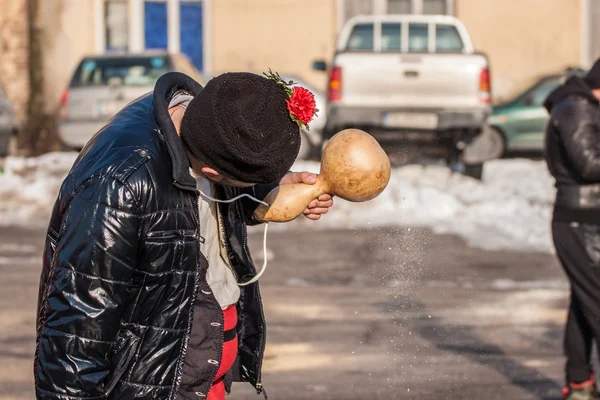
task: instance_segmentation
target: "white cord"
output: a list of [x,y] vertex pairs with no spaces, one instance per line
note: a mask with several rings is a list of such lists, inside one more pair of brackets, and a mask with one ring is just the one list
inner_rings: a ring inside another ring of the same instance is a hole
[[[263,259],[264,257],[263,265],[259,273],[254,277],[250,280],[244,283],[238,283],[238,286],[246,286],[255,282],[262,276],[266,269],[268,261],[267,258],[267,234],[268,222],[265,223],[263,242]],[[267,207],[271,206],[269,204],[254,197],[250,195],[245,193],[237,196],[233,198],[226,200],[216,199],[206,194],[201,191],[198,192],[206,199],[216,202],[225,203],[231,203],[243,197],[247,197],[256,202],[264,205]]]
[[267,233],[268,223],[269,222],[265,223],[264,231],[263,244],[263,259],[264,257],[263,265],[259,273],[254,277],[250,280],[244,283],[238,283],[238,286],[242,286],[240,287],[246,286],[255,282],[262,276],[266,269],[268,261],[267,252]]
[[223,203],[231,203],[243,197],[247,197],[256,202],[264,205],[267,207],[271,206],[266,202],[262,201],[248,194],[244,193],[237,196],[233,198],[226,200],[224,200],[216,199],[203,193],[202,191],[199,191],[200,194],[207,199],[213,201]]

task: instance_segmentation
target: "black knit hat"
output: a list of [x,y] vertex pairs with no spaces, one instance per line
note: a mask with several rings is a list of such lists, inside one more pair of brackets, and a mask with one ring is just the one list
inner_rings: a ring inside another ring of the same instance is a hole
[[600,88],[600,59],[598,60],[597,60],[589,71],[584,80],[589,85],[591,89],[596,89]]
[[288,97],[285,90],[275,82],[264,77],[250,73],[226,73],[211,79],[198,95],[190,103],[184,115],[180,130],[183,141],[193,156],[225,176],[239,181],[251,183],[270,183],[278,181],[287,173],[297,157],[300,146],[300,134],[298,125],[291,119],[286,103]]

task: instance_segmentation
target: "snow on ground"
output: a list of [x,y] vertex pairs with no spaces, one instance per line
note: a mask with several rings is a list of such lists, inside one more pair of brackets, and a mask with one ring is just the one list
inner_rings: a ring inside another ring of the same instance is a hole
[[[394,169],[388,187],[378,198],[366,203],[351,203],[337,198],[335,206],[325,218],[310,226],[318,229],[343,228],[366,228],[391,225],[428,227],[439,233],[454,233],[463,237],[475,246],[492,249],[528,250],[550,252],[552,248],[549,226],[554,192],[552,178],[548,175],[544,162],[518,160],[499,160],[486,164],[483,183],[452,172],[443,166],[431,165],[426,166],[412,165]],[[0,176],[0,225],[42,225],[46,223],[60,185],[76,157],[77,153],[51,153],[40,157],[27,159],[12,156],[4,160],[4,171]],[[318,172],[319,164],[315,162],[297,162],[293,169]],[[299,221],[291,224],[271,224],[270,230],[289,229],[304,223]]]
[[45,225],[55,200],[61,183],[77,156],[77,153],[60,153],[49,153],[36,158],[8,157],[0,164],[4,171],[0,175],[0,226],[15,225],[25,226],[32,225]]
[[[337,198],[335,206],[319,225],[323,227],[349,227],[356,228],[392,225],[429,227],[438,233],[455,233],[465,238],[474,246],[493,249],[531,250],[549,252],[553,251],[550,232],[551,209],[554,196],[553,180],[548,173],[544,162],[517,159],[493,161],[485,165],[483,183],[453,172],[445,167],[437,165],[411,165],[394,169],[388,187],[380,196],[370,202],[352,203]],[[297,163],[295,170],[307,170],[318,173],[318,163]]]

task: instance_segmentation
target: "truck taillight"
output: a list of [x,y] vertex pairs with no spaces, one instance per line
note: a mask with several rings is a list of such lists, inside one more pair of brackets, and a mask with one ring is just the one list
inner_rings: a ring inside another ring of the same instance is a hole
[[486,104],[491,104],[491,86],[490,73],[489,68],[485,67],[480,70],[479,89],[479,98],[481,103]]
[[331,70],[328,91],[328,100],[331,102],[337,102],[341,101],[342,95],[342,72],[341,67],[335,67]]
[[67,119],[69,118],[68,107],[68,103],[69,93],[68,89],[66,89],[62,92],[60,100],[60,118],[63,119]]

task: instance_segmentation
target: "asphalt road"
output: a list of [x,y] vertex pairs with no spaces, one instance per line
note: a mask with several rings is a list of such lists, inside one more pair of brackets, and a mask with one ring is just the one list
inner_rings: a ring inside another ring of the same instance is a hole
[[[560,268],[551,255],[484,251],[467,247],[463,241],[453,236],[435,235],[425,230],[402,228],[367,230],[314,231],[306,224],[298,224],[297,230],[286,232],[272,231],[269,236],[270,264],[261,282],[269,333],[262,381],[271,400],[448,399],[559,399],[564,359],[561,354],[562,328],[567,303],[568,287]],[[35,335],[35,311],[43,230],[0,227],[0,322],[0,399],[33,399],[32,361]],[[229,400],[260,399],[248,384],[236,384]],[[251,235],[251,246],[260,249],[261,233]],[[257,263],[261,261],[260,251],[255,251]]]

